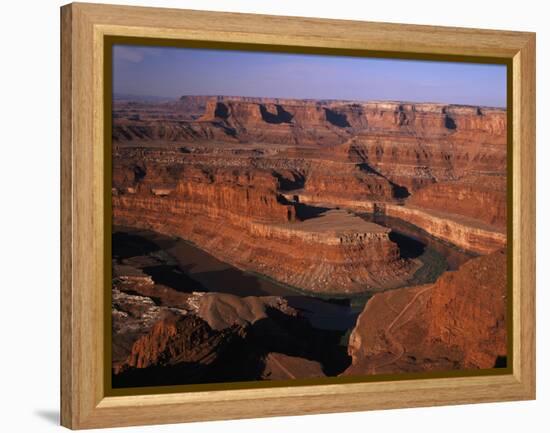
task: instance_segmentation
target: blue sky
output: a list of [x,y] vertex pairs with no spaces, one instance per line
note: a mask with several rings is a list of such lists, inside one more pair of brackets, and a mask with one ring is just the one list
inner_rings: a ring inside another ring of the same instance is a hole
[[144,47],[128,45],[115,45],[113,49],[113,90],[115,94],[125,94],[176,98],[183,95],[216,95],[355,100],[393,100],[417,102],[433,102],[506,107],[506,67],[502,65],[367,58],[363,57],[331,56],[222,50],[161,47]]

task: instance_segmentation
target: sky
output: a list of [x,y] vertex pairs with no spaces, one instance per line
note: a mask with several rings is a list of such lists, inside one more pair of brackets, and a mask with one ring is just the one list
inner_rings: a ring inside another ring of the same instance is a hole
[[370,58],[362,57],[277,53],[244,51],[124,45],[114,45],[113,50],[113,94],[172,98],[178,98],[183,95],[213,95],[318,99],[337,99],[362,101],[379,100],[426,102],[502,107],[506,107],[506,67],[502,65]]

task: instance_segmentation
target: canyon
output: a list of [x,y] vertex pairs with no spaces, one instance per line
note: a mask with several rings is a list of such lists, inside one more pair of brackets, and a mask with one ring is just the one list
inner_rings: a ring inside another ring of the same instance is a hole
[[[506,357],[505,308],[507,225],[507,114],[505,109],[441,104],[373,101],[305,100],[219,96],[183,96],[177,100],[162,102],[115,100],[113,104],[112,177],[113,248],[113,383],[119,386],[174,384],[198,383],[269,379],[273,380],[450,369],[490,368]],[[443,331],[463,322],[462,334],[450,336]],[[491,323],[481,320],[488,304],[500,300],[489,308]],[[416,341],[414,349],[403,344]]]

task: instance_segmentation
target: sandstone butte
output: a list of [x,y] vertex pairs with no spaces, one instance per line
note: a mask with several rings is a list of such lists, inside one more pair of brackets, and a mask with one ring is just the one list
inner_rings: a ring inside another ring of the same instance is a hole
[[[490,366],[504,353],[501,345],[505,318],[500,316],[501,277],[506,273],[498,252],[506,246],[506,121],[506,110],[496,108],[414,103],[300,100],[217,96],[184,96],[180,100],[162,103],[115,101],[113,109],[113,172],[112,195],[113,223],[186,239],[216,257],[240,269],[255,272],[315,294],[344,294],[403,287],[418,269],[418,263],[404,258],[385,227],[364,221],[355,214],[369,212],[399,218],[456,247],[483,256],[463,265],[459,271],[443,275],[434,285],[397,289],[373,296],[359,318],[349,349],[353,362],[345,374]],[[253,354],[244,364],[260,378],[303,377],[307,369],[316,377],[327,372],[317,341],[322,337],[310,330],[304,317],[281,309],[285,300],[228,300],[219,295],[206,311],[225,311],[212,317],[192,307],[193,297],[159,285],[135,269],[121,269],[113,295],[114,365],[121,383],[130,383],[137,368],[147,369],[152,384],[162,382],[161,368],[171,368],[178,377],[193,377],[200,381],[243,377],[235,366],[235,354],[256,335],[259,324],[269,330],[285,325],[282,340]],[[388,340],[382,342],[368,332],[388,330],[367,319],[378,305],[381,323],[391,325]],[[419,342],[417,352],[402,354],[404,333]],[[306,349],[300,349],[294,333],[311,340]],[[444,333],[454,329],[462,319],[464,326],[457,336]],[[401,326],[414,310],[425,321],[411,320]],[[408,303],[403,315],[390,316]],[[496,337],[495,344],[485,347],[488,337]],[[223,316],[241,318],[228,324]],[[494,322],[490,331],[485,316]],[[494,305],[478,303],[493,299]]]

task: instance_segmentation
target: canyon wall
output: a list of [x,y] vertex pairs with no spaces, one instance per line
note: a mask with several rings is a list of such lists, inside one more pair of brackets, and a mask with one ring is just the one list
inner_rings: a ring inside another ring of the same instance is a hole
[[[306,290],[355,292],[375,287],[388,288],[405,284],[417,266],[400,258],[398,248],[384,232],[373,226],[368,228],[352,217],[340,216],[346,223],[337,234],[327,231],[323,213],[329,209],[342,208],[352,211],[380,211],[418,226],[430,234],[469,251],[486,254],[506,244],[506,111],[499,109],[436,104],[300,100],[264,98],[186,96],[177,101],[164,103],[115,102],[113,130],[113,211],[115,223],[153,229],[162,233],[182,236],[238,267],[260,273]],[[316,221],[311,228],[303,229],[305,220]],[[280,261],[285,260],[287,269],[281,270]]]
[[[342,195],[350,198],[403,199],[432,183],[449,182],[458,186],[465,178],[470,196],[481,195],[469,205],[477,209],[473,214],[488,219],[483,214],[486,194],[495,194],[501,202],[505,190],[499,182],[506,174],[506,111],[501,109],[435,104],[419,104],[383,102],[322,101],[232,97],[197,97],[184,97],[178,102],[155,104],[118,103],[114,109],[113,139],[115,143],[149,144],[153,143],[186,143],[186,149],[208,146],[218,152],[237,147],[243,152],[256,153],[256,159],[267,158],[264,163],[291,174],[280,173],[287,189],[305,187],[309,192],[327,196]],[[492,177],[496,181],[479,183],[467,180],[477,176]],[[447,197],[452,197],[460,191],[449,190]],[[205,107],[202,115],[198,117],[199,107]],[[349,188],[337,187],[345,181]]]
[[[118,141],[137,139],[153,139],[173,141],[179,136],[188,136],[194,140],[213,139],[212,135],[245,143],[260,143],[325,146],[341,144],[361,132],[375,134],[373,144],[383,146],[393,136],[398,139],[407,137],[419,140],[439,140],[449,138],[454,141],[482,143],[486,145],[501,145],[506,136],[506,114],[504,110],[488,108],[438,104],[416,104],[393,102],[372,102],[304,100],[215,96],[209,97],[189,97],[185,96],[177,103],[154,104],[120,103],[115,105],[114,139]],[[196,114],[201,106],[205,107],[203,115],[198,118]],[[214,133],[217,129],[221,134]]]
[[444,273],[434,284],[396,290],[374,295],[368,302],[359,317],[350,337],[348,352],[352,358],[352,364],[344,373],[345,375],[366,374],[381,374],[423,371],[441,371],[457,369],[485,369],[506,365],[507,347],[507,272],[506,255],[503,250],[489,255],[473,259],[462,265],[458,271]]
[[[430,235],[455,246],[465,251],[477,254],[487,254],[505,247],[507,243],[507,236],[503,224],[492,224],[486,223],[481,219],[477,219],[454,213],[444,212],[433,209],[439,203],[436,199],[434,202],[429,201],[426,207],[418,206],[411,204],[400,204],[367,200],[355,200],[340,196],[320,197],[316,194],[310,194],[302,192],[283,195],[289,200],[293,198],[299,202],[315,206],[336,206],[343,209],[348,209],[359,214],[366,213],[374,213],[381,216],[386,216],[400,219],[421,229]],[[475,206],[471,208],[464,202],[464,215],[476,210]],[[451,203],[448,207],[452,209],[453,205]],[[469,199],[462,198],[462,200],[469,201]]]
[[500,230],[506,228],[507,214],[506,176],[489,176],[477,175],[463,178],[459,181],[450,181],[435,183],[421,189],[412,197],[409,203],[417,207],[461,215],[474,219]]
[[397,247],[388,237],[389,229],[366,222],[345,211],[324,212],[316,217],[303,220],[302,210],[299,205],[287,203],[275,190],[277,179],[265,172],[218,169],[179,164],[163,164],[158,166],[146,160],[146,168],[142,168],[136,181],[133,165],[124,166],[129,159],[120,157],[121,164],[115,167],[116,175],[113,179],[113,220],[116,225],[146,228],[165,234],[178,236],[193,242],[220,259],[240,268],[267,276],[304,290],[320,293],[357,292],[369,287],[390,287],[404,284],[414,271],[414,265],[401,259]]
[[479,254],[488,254],[494,251],[505,247],[507,243],[507,237],[504,228],[491,226],[477,220],[445,212],[432,211],[413,206],[400,206],[389,204],[385,204],[377,207],[383,214],[400,219],[423,229],[429,234],[467,251]]

